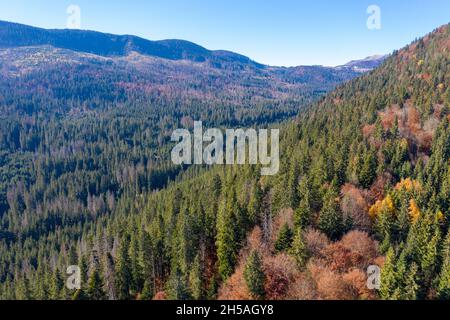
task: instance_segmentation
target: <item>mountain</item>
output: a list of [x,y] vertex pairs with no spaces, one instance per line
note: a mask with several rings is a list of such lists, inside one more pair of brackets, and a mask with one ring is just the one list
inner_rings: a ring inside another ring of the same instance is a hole
[[62,49],[67,49],[79,52],[89,53],[106,57],[125,56],[132,52],[172,60],[188,60],[196,62],[203,62],[208,61],[212,63],[229,62],[238,62],[244,64],[249,64],[256,67],[261,67],[263,66],[252,61],[247,57],[234,53],[226,51],[211,51],[189,41],[179,40],[150,41],[139,37],[128,35],[114,35],[91,31],[77,30],[48,30],[15,23],[0,21],[0,48],[26,47],[33,46],[42,46],[46,45]]
[[[40,46],[51,46],[55,48],[64,49],[107,57],[113,57],[126,56],[133,52],[144,55],[173,60],[187,60],[195,62],[209,62],[213,64],[228,63],[232,62],[251,65],[260,69],[266,66],[253,61],[247,57],[233,52],[222,50],[212,51],[189,41],[181,40],[170,40],[152,41],[130,35],[115,35],[91,31],[67,29],[63,30],[49,30],[0,20],[0,48],[10,48]],[[375,68],[384,60],[386,56],[373,56],[362,60],[353,61],[336,69],[344,68],[353,69],[358,72]]]
[[[338,85],[361,74],[349,69],[338,69],[319,66],[303,66],[291,68],[272,67],[259,64],[244,56],[226,51],[211,51],[190,42],[178,40],[151,41],[132,36],[121,36],[81,30],[49,30],[13,23],[0,21],[0,91],[7,97],[6,104],[0,107],[6,113],[15,112],[31,114],[41,111],[67,115],[76,115],[87,112],[101,112],[105,108],[114,108],[118,103],[135,99],[136,93],[146,96],[148,100],[161,99],[184,101],[197,99],[206,107],[200,112],[193,113],[184,103],[179,108],[180,116],[199,117],[206,114],[218,104],[227,104],[230,110],[240,110],[222,113],[228,123],[252,124],[262,119],[283,120],[295,114],[303,107]],[[30,100],[39,99],[42,103],[36,104],[26,100],[20,105],[8,106],[8,102],[26,98]],[[255,120],[252,114],[256,103],[263,106]],[[73,100],[84,100],[84,107],[80,108]],[[217,120],[221,125],[226,120]]]
[[354,60],[344,65],[336,67],[337,70],[341,70],[346,69],[352,70],[356,72],[360,72],[362,73],[370,71],[376,68],[381,64],[385,61],[384,60],[389,56],[385,55],[375,55],[359,60]]

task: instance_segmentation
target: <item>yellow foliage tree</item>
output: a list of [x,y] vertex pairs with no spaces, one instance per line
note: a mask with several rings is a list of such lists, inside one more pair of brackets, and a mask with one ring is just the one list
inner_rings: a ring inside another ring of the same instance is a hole
[[410,179],[411,178],[405,178],[407,179],[403,179],[395,186],[395,190],[400,191],[400,190],[413,191],[420,191],[422,188],[421,184],[418,181]]
[[392,214],[395,214],[395,209],[393,201],[391,196],[387,195],[383,200],[380,200],[375,203],[369,210],[369,214],[370,218],[374,220],[378,216],[380,212],[385,211]]
[[416,201],[413,199],[411,199],[410,202],[409,212],[412,222],[412,223],[416,223],[418,220],[421,214],[419,207],[417,205]]

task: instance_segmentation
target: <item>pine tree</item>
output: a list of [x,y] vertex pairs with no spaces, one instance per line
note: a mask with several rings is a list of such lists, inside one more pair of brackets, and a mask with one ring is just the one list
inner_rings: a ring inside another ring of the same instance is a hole
[[375,178],[376,178],[377,162],[376,156],[374,151],[370,150],[364,154],[362,165],[360,170],[358,179],[362,187],[366,188],[367,190],[371,186]]
[[406,239],[409,231],[410,223],[410,216],[408,208],[408,201],[406,197],[402,198],[402,202],[400,210],[396,218],[395,226],[396,232],[396,237],[397,242],[404,242]]
[[297,228],[292,244],[292,246],[290,250],[290,252],[294,257],[297,263],[297,265],[299,269],[303,269],[305,267],[308,260],[309,256],[308,250],[303,236],[303,232],[301,228]]
[[88,296],[90,300],[105,300],[106,298],[106,294],[104,291],[104,285],[103,280],[98,269],[99,268],[95,268],[92,273],[88,281],[87,296]]
[[140,262],[140,250],[138,240],[138,236],[135,232],[131,234],[131,238],[129,252],[132,281],[130,287],[131,291],[135,294],[141,291],[143,285],[142,270],[142,266]]
[[234,215],[229,206],[230,204],[223,201],[222,202],[219,209],[217,220],[217,233],[216,242],[218,262],[218,267],[222,280],[226,280],[232,273],[237,259],[237,239],[235,230],[236,226],[235,220],[233,218]]
[[169,280],[167,284],[167,288],[168,298],[172,300],[188,300],[192,298],[189,293],[189,289],[187,284],[186,277],[182,273],[179,267],[175,267],[172,271]]
[[394,292],[397,288],[397,277],[395,267],[396,263],[395,262],[395,253],[393,248],[389,248],[386,256],[386,260],[381,271],[381,285],[379,293],[381,298],[385,300],[393,299]]
[[405,300],[416,300],[418,295],[419,286],[417,283],[418,279],[417,278],[418,268],[416,264],[412,263],[409,268],[405,281],[404,294],[402,298]]
[[64,283],[59,271],[57,270],[56,269],[52,278],[50,289],[50,299],[53,300],[57,300],[61,299],[61,295],[64,285]]
[[295,214],[295,225],[298,227],[303,229],[310,225],[311,215],[311,208],[309,200],[309,192],[305,192],[305,193],[301,200],[300,199],[299,207],[296,209]]
[[190,291],[193,299],[198,300],[202,298],[203,297],[202,278],[202,272],[199,255],[197,255],[194,260],[194,261],[191,266],[191,271],[189,275],[189,277]]
[[[22,280],[19,283],[17,290],[16,296],[18,300],[31,300],[32,298],[32,293],[30,288],[30,284],[28,278],[24,276]],[[0,296],[1,298],[1,294]]]
[[256,180],[253,184],[251,193],[247,208],[249,220],[249,222],[253,225],[257,223],[260,217],[259,216],[261,207],[262,197],[262,191],[258,181]]
[[155,292],[155,284],[154,286],[155,278],[155,272],[154,268],[155,264],[155,259],[153,251],[153,245],[152,240],[149,234],[145,229],[141,229],[140,236],[140,249],[139,262],[142,267],[142,277],[144,282],[143,289],[141,295],[141,299],[145,300],[149,300],[154,296]]
[[120,244],[117,257],[116,268],[116,284],[117,298],[120,300],[127,300],[131,298],[130,293],[130,288],[132,284],[132,277],[131,264],[128,252],[129,248],[128,241],[125,239],[123,239]]
[[291,229],[287,223],[285,223],[280,230],[278,237],[275,243],[275,250],[277,253],[288,250],[291,247],[293,238],[293,233]]
[[385,132],[382,124],[381,119],[382,118],[378,117],[375,123],[375,128],[374,137],[380,141],[383,141],[385,138]]
[[441,271],[439,275],[438,281],[437,292],[438,297],[443,300],[450,300],[450,230],[447,234],[443,247],[442,252],[442,258],[441,256],[442,262]]
[[422,271],[425,283],[427,286],[432,282],[433,278],[436,273],[437,265],[438,267],[439,249],[439,245],[441,238],[440,230],[436,227],[434,234],[428,242],[427,241],[426,247],[423,253],[421,264],[420,266]]
[[336,191],[331,188],[327,193],[325,202],[319,217],[318,225],[320,230],[325,233],[328,237],[335,240],[339,238],[344,230],[343,219],[340,209],[338,201],[338,196]]
[[262,264],[261,259],[257,251],[252,251],[249,257],[245,266],[244,273],[244,278],[246,282],[249,291],[252,297],[256,299],[260,299],[264,298],[265,292],[265,287],[264,289],[265,281],[265,275],[262,268]]
[[288,201],[291,208],[297,208],[299,200],[299,196],[297,188],[298,187],[299,171],[298,165],[296,161],[295,160],[291,163],[290,170],[288,176],[288,181],[287,188],[286,192],[288,193]]
[[141,295],[140,296],[140,300],[151,300],[154,296],[154,287],[152,281],[148,280],[145,280]]

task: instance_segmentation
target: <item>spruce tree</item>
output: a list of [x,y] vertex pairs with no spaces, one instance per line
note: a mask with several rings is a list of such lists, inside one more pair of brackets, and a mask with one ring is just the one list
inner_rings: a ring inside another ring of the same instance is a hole
[[404,294],[402,298],[405,300],[416,300],[418,296],[419,286],[417,282],[418,281],[417,276],[418,278],[418,268],[416,264],[412,263],[409,268],[409,270],[407,273],[405,281]]
[[187,300],[191,299],[187,282],[186,278],[181,271],[180,268],[175,266],[171,273],[167,284],[167,288],[168,298],[171,300]]
[[128,241],[124,238],[121,242],[118,252],[117,256],[116,267],[116,284],[117,298],[120,300],[127,300],[131,298],[130,293],[132,282],[132,277],[131,264],[128,251],[129,249]]
[[441,258],[442,262],[441,270],[438,278],[437,293],[439,299],[446,300],[450,300],[450,230],[445,238],[445,242],[443,246]]
[[303,229],[310,225],[310,222],[312,213],[311,212],[311,208],[309,200],[309,192],[306,192],[300,201],[299,205],[300,206],[296,209],[294,219],[295,217],[295,225],[298,227]]
[[142,290],[143,283],[143,279],[142,266],[140,262],[140,250],[138,240],[138,234],[135,232],[131,234],[130,248],[129,249],[130,264],[132,280],[130,288],[133,293],[136,294]]
[[222,200],[219,210],[217,220],[217,233],[216,242],[218,262],[218,267],[222,280],[226,280],[232,273],[237,259],[237,235],[235,231],[236,223],[233,218],[234,214],[230,208],[231,205]]
[[325,202],[323,207],[320,213],[318,225],[320,230],[326,234],[330,238],[334,240],[338,239],[341,236],[344,229],[342,213],[341,213],[338,201],[338,196],[336,192],[333,188],[330,188],[325,198]]
[[106,294],[104,291],[104,283],[99,271],[98,268],[95,268],[92,273],[89,279],[88,284],[87,291],[86,293],[90,300],[105,300],[106,298]]
[[251,295],[254,299],[260,299],[264,298],[265,292],[265,287],[264,289],[265,281],[265,276],[264,272],[262,268],[262,262],[258,252],[254,250],[251,252],[244,269],[244,278],[246,282],[249,291]]
[[308,260],[309,256],[308,250],[303,236],[303,232],[301,228],[297,228],[292,244],[292,246],[290,250],[290,252],[294,257],[296,261],[297,265],[299,269],[303,269],[305,267]]
[[277,253],[288,250],[291,247],[293,238],[293,233],[291,229],[287,223],[285,223],[280,230],[278,237],[275,243],[275,250]]
[[397,276],[395,268],[396,264],[395,259],[395,253],[394,248],[390,247],[387,253],[385,262],[381,271],[381,285],[379,293],[382,299],[387,300],[393,299],[394,292],[398,287],[397,280]]
[[189,275],[189,279],[190,291],[193,299],[198,300],[202,298],[203,297],[202,276],[202,271],[199,254],[198,256],[197,254],[191,266],[191,270]]
[[64,286],[64,282],[58,270],[55,270],[54,274],[51,280],[50,291],[50,299],[53,300],[58,300],[62,298],[61,294]]
[[361,168],[359,172],[359,176],[358,178],[361,185],[363,187],[367,189],[371,186],[375,178],[376,178],[377,162],[376,156],[374,151],[370,150],[364,154]]

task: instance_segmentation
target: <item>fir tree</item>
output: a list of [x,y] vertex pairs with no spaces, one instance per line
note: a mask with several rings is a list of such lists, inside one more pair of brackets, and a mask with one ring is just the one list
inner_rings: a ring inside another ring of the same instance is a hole
[[265,276],[264,272],[262,268],[262,264],[261,259],[257,251],[252,251],[249,257],[245,266],[244,273],[244,278],[246,282],[249,291],[252,297],[256,299],[260,299],[264,298],[265,292],[264,283],[265,285]]
[[309,192],[305,192],[305,193],[301,200],[300,201],[299,207],[296,209],[295,214],[295,225],[298,227],[303,229],[310,225],[311,215],[311,208],[309,200]]
[[288,250],[291,247],[293,238],[293,233],[291,229],[287,223],[285,223],[280,230],[278,237],[275,243],[275,249],[276,253]]
[[190,291],[193,299],[198,300],[202,298],[203,297],[202,278],[202,272],[199,255],[197,255],[194,260],[194,261],[191,266],[191,270],[189,275],[189,279]]
[[329,238],[334,239],[338,239],[342,234],[344,228],[343,221],[342,213],[341,213],[338,201],[338,196],[336,192],[331,187],[326,196],[325,202],[319,217],[318,225],[320,230],[326,234]]
[[382,269],[381,274],[381,285],[379,293],[381,298],[385,300],[393,299],[394,292],[397,288],[398,283],[397,282],[397,276],[395,268],[396,265],[395,260],[395,253],[393,248],[390,248],[387,253],[385,262]]
[[187,283],[186,278],[178,267],[175,268],[171,273],[169,280],[167,284],[167,288],[168,298],[172,300],[189,300],[191,297],[189,293],[189,289]]
[[302,229],[299,228],[298,227],[294,237],[290,251],[290,252],[294,257],[297,263],[297,265],[299,269],[303,269],[305,267],[309,257],[309,255],[305,241],[303,237],[303,233]]
[[217,221],[217,236],[216,240],[218,263],[218,267],[222,280],[226,280],[232,273],[237,259],[237,239],[235,230],[236,226],[234,218],[234,214],[230,208],[231,205],[222,200],[219,210]]
[[366,188],[367,190],[371,186],[375,178],[376,178],[377,162],[376,156],[374,151],[370,150],[364,154],[362,165],[359,174],[359,181],[362,187]]
[[129,248],[128,241],[125,239],[123,239],[120,244],[117,257],[116,268],[116,284],[117,298],[120,300],[127,300],[131,298],[130,293],[130,288],[132,281],[132,277],[131,264],[128,252]]
[[450,230],[446,236],[442,251],[442,257],[441,255],[442,262],[441,271],[438,278],[437,294],[440,299],[445,300],[450,300]]
[[87,291],[86,293],[90,300],[105,300],[106,298],[106,294],[104,291],[104,285],[103,280],[98,269],[99,268],[94,268],[94,269],[89,279],[88,284]]

